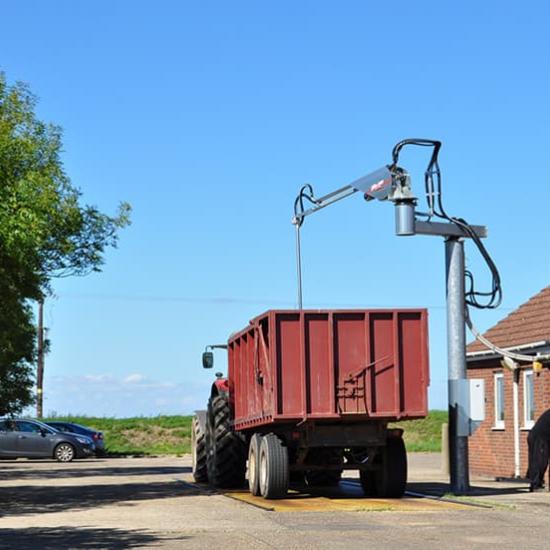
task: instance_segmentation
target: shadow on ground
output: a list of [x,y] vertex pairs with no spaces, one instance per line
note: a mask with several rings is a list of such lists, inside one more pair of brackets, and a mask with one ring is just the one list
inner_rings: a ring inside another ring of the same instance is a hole
[[33,550],[37,549],[50,550],[62,548],[72,548],[85,549],[90,548],[124,549],[147,546],[162,541],[183,541],[189,537],[178,536],[173,538],[167,538],[158,536],[153,533],[139,530],[132,531],[117,529],[91,528],[57,527],[59,528],[34,528],[0,529],[0,549],[16,548],[20,550]]
[[191,467],[87,467],[73,468],[31,469],[26,463],[24,468],[17,468],[24,463],[19,463],[12,462],[9,467],[0,468],[0,480],[44,479],[53,479],[71,477],[92,477],[129,476],[138,476],[145,475],[149,476],[174,474],[179,475],[190,473]]
[[[528,492],[528,485],[519,485],[512,487],[504,487],[482,486],[477,484],[471,486],[467,496],[515,495]],[[449,483],[433,482],[415,482],[407,484],[407,491],[425,494],[427,495],[440,497],[451,492]]]
[[4,487],[0,492],[0,517],[15,516],[58,512],[70,510],[79,510],[114,504],[132,506],[132,501],[154,500],[187,496],[206,495],[215,494],[206,488],[202,488],[180,481],[166,482],[128,483],[108,485],[66,486],[44,486],[30,485],[10,487]]
[[[288,499],[304,499],[322,497],[328,497],[332,499],[361,498],[365,497],[359,481],[354,478],[343,478],[341,482],[336,486],[330,487],[308,487],[301,485],[295,485],[291,487],[298,492],[288,494]],[[414,493],[421,495],[440,497],[447,495],[451,492],[450,484],[441,482],[413,482],[407,484],[406,491],[414,494],[409,496],[415,497]],[[492,486],[472,485],[470,491],[467,496],[475,497],[479,496],[516,495],[528,492],[528,486],[518,483],[517,486],[496,487]]]

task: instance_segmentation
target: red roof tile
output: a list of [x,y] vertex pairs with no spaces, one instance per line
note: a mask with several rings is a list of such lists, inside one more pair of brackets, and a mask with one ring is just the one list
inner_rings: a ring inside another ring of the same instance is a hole
[[[483,335],[494,344],[500,347],[510,347],[550,340],[550,286],[548,286],[500,321]],[[485,346],[477,341],[468,344],[467,351],[471,352],[488,350]]]

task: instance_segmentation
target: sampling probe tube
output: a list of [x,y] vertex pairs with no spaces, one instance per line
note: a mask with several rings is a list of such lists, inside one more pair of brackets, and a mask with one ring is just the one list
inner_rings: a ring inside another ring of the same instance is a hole
[[298,309],[301,310],[303,309],[302,288],[302,278],[301,255],[300,228],[300,224],[296,223],[295,222],[296,240],[296,260],[297,270],[298,292]]

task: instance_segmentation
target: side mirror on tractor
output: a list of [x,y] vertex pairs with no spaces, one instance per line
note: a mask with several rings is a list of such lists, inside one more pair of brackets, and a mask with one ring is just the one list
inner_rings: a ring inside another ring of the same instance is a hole
[[214,356],[213,352],[211,352],[207,351],[203,353],[202,358],[202,362],[203,368],[208,369],[213,368],[214,364]]

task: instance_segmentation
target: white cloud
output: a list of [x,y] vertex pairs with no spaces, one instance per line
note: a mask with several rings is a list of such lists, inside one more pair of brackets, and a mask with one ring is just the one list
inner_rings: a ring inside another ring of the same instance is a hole
[[191,414],[195,409],[205,409],[211,382],[206,381],[198,382],[194,380],[182,382],[151,379],[140,373],[133,373],[118,377],[111,374],[97,374],[91,373],[85,375],[63,376],[46,376],[44,391],[44,408],[47,414],[54,412],[60,415],[67,414],[97,416],[114,416],[118,417],[135,416],[152,416],[162,414]]
[[128,384],[133,383],[138,383],[144,380],[145,378],[142,374],[138,373],[133,373],[125,378],[123,381]]
[[108,380],[112,378],[112,376],[108,374],[103,374],[99,375],[84,375],[83,378],[88,381],[97,382],[103,382]]

